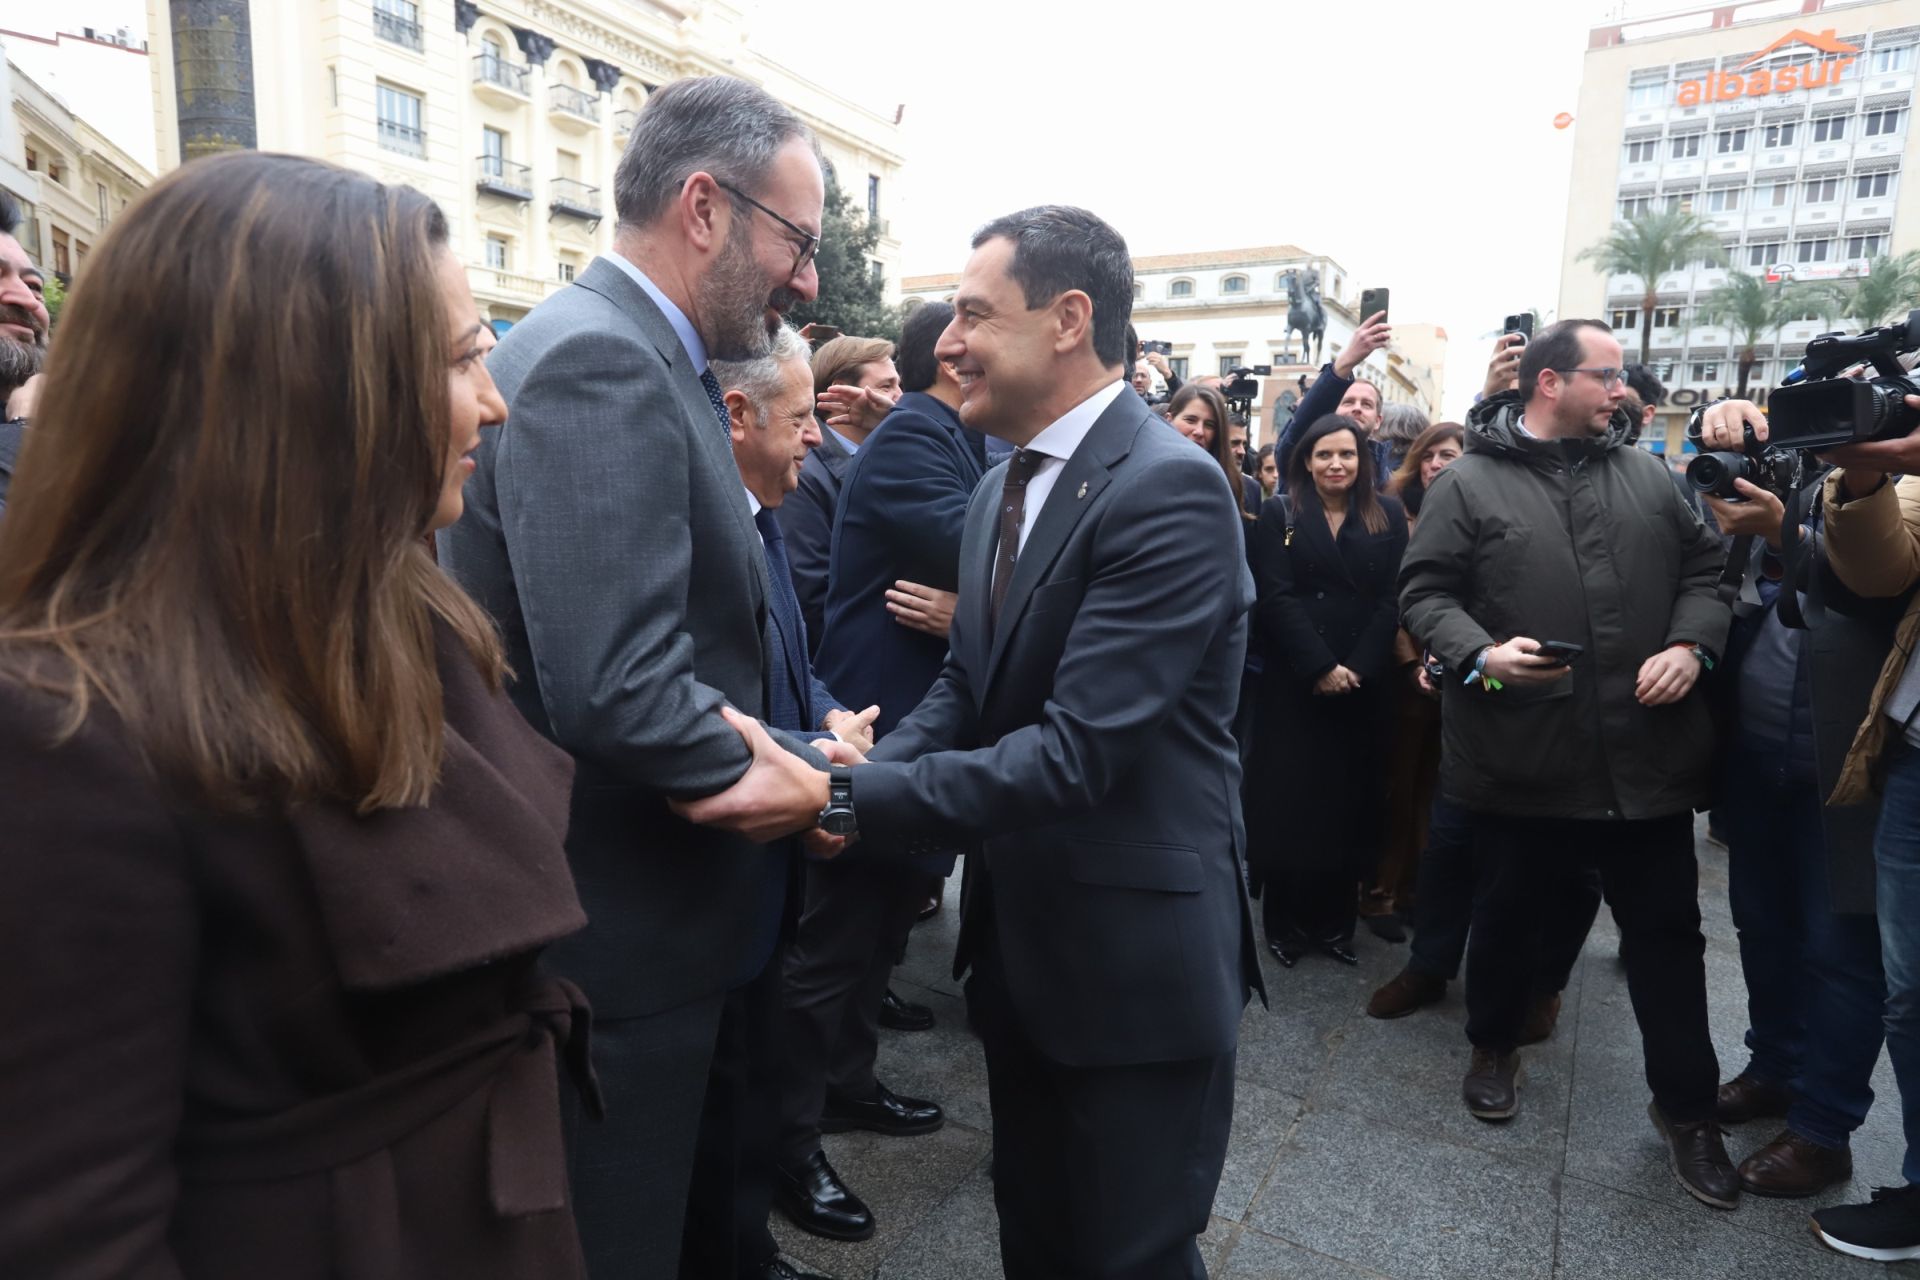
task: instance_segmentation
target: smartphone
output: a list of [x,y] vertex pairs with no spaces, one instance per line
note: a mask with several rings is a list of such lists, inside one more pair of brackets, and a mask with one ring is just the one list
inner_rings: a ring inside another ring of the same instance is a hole
[[1530,340],[1533,327],[1534,318],[1531,312],[1508,315],[1505,319],[1502,334],[1518,333],[1526,340]]
[[1535,652],[1536,656],[1553,659],[1552,665],[1559,666],[1569,665],[1584,653],[1584,646],[1569,642],[1547,641],[1541,643]]
[[1384,287],[1363,289],[1358,317],[1363,324],[1377,313],[1382,313],[1383,321],[1389,306],[1389,289]]
[[1145,341],[1141,342],[1142,354],[1155,353],[1170,356],[1172,349],[1172,342],[1162,341]]
[[822,343],[842,336],[842,332],[838,327],[818,322],[814,322],[807,325],[800,331],[803,339],[810,343]]

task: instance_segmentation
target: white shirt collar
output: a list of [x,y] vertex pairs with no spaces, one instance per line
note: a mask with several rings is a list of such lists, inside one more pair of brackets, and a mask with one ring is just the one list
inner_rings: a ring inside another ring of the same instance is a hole
[[746,494],[752,516],[757,517],[762,508],[762,504],[757,498],[752,491],[743,485],[743,490]]
[[686,314],[673,302],[635,265],[623,255],[617,252],[599,255],[626,273],[653,301],[663,313],[690,359],[697,375],[706,372],[709,362],[702,340]]
[[1064,461],[1070,459],[1101,414],[1116,400],[1122,391],[1131,389],[1126,381],[1117,379],[1093,393],[1039,433],[1025,446],[1026,450]]

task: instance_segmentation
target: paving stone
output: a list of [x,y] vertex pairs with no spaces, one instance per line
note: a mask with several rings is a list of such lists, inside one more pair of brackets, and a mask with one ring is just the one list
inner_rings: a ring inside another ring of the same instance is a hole
[[936,1026],[923,1032],[902,1032],[882,1029],[875,1076],[897,1094],[934,1101],[944,1109],[950,1123],[964,1124],[986,1133],[992,1128],[985,1062],[981,1044],[966,1025],[964,999],[916,985],[896,976],[893,988],[906,1000],[927,1005],[935,1013]]
[[1236,1083],[1235,1109],[1225,1163],[1212,1211],[1217,1218],[1237,1222],[1243,1220],[1303,1107],[1298,1098],[1240,1079]]
[[1880,1265],[1845,1257],[1819,1245],[1804,1228],[1792,1242],[1766,1233],[1746,1230],[1738,1223],[1746,1208],[1728,1214],[1699,1205],[1697,1213],[1678,1205],[1672,1207],[1568,1177],[1561,1184],[1562,1210],[1556,1276],[1571,1280],[1644,1280],[1648,1277],[1685,1277],[1689,1280],[1743,1280],[1756,1276],[1793,1277],[1797,1280],[1866,1280],[1884,1272]]
[[1387,1275],[1306,1250],[1290,1243],[1244,1228],[1226,1258],[1224,1269],[1209,1273],[1216,1280],[1373,1280]]

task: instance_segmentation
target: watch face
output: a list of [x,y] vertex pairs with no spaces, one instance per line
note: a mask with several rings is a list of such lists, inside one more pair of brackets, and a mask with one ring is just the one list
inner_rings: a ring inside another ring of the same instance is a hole
[[830,810],[822,816],[819,824],[821,829],[834,836],[850,836],[858,830],[854,815],[850,810]]

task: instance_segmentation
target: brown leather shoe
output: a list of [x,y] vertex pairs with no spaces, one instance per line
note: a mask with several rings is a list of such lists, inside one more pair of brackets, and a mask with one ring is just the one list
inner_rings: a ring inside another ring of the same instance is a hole
[[1557,1020],[1562,1004],[1561,994],[1555,993],[1549,996],[1537,997],[1531,1002],[1516,1043],[1524,1046],[1542,1042],[1551,1037],[1557,1025]]
[[1745,1071],[1718,1087],[1716,1113],[1722,1123],[1737,1124],[1760,1118],[1780,1118],[1786,1115],[1792,1100],[1791,1090],[1784,1085],[1759,1079]]
[[1482,1120],[1499,1121],[1511,1118],[1518,1110],[1517,1083],[1519,1064],[1518,1052],[1499,1053],[1490,1049],[1474,1047],[1470,1068],[1463,1081],[1462,1096],[1471,1114]]
[[1783,1198],[1806,1198],[1852,1177],[1851,1149],[1822,1147],[1787,1129],[1744,1160],[1738,1168],[1743,1189],[1755,1195]]
[[1417,971],[1409,966],[1373,993],[1366,1008],[1368,1016],[1378,1019],[1394,1019],[1409,1015],[1421,1008],[1438,1002],[1444,997],[1447,985],[1446,979]]
[[1716,1121],[1671,1122],[1654,1102],[1649,1102],[1648,1115],[1668,1148],[1671,1169],[1685,1190],[1703,1203],[1712,1207],[1731,1210],[1737,1207],[1741,1180],[1725,1150],[1721,1131]]

